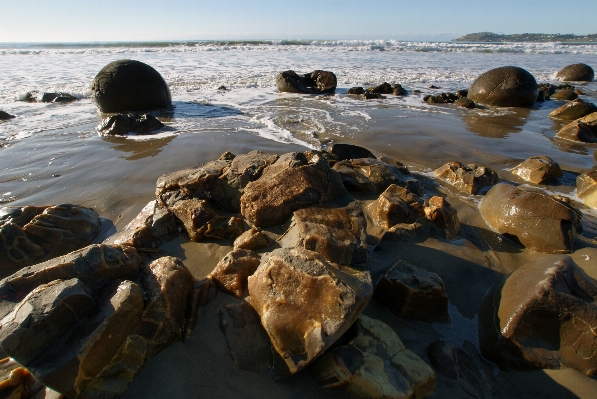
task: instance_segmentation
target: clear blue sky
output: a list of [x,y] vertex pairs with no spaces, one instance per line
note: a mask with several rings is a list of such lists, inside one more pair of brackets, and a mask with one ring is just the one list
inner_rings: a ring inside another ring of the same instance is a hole
[[597,33],[597,0],[357,0],[315,0],[311,1],[263,0],[175,0],[165,1],[143,0],[0,0],[0,42],[49,42],[177,40],[247,39],[364,39],[449,40],[463,34],[485,31],[500,33],[569,33],[580,34]]

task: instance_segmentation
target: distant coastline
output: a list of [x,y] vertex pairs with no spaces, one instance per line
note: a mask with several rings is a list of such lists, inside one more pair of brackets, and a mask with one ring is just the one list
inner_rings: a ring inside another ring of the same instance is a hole
[[489,32],[481,32],[464,35],[451,41],[453,42],[519,42],[550,42],[573,43],[580,43],[597,42],[597,34],[582,35],[566,34],[553,34],[527,33],[507,35],[497,34]]

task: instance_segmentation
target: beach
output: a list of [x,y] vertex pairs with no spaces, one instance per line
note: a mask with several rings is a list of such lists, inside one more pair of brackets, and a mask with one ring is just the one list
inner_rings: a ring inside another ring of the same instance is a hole
[[[423,96],[467,89],[480,73],[500,66],[513,65],[527,69],[539,83],[557,83],[555,73],[565,65],[582,62],[597,68],[597,44],[522,43],[486,44],[376,41],[296,42],[217,42],[144,44],[0,45],[0,63],[3,73],[0,89],[0,109],[17,117],[0,123],[0,205],[10,207],[72,203],[96,209],[102,220],[101,231],[94,242],[99,243],[125,227],[155,196],[157,178],[165,174],[202,165],[228,151],[237,155],[259,150],[278,154],[330,148],[332,144],[343,143],[365,147],[377,156],[386,155],[401,161],[425,187],[425,199],[439,194],[457,210],[462,228],[456,240],[432,238],[407,242],[381,241],[370,251],[369,266],[374,284],[396,260],[408,261],[440,275],[448,292],[451,325],[399,319],[373,299],[363,313],[392,326],[407,347],[425,360],[427,345],[442,338],[462,347],[467,340],[478,349],[478,307],[488,290],[523,265],[545,255],[508,241],[487,227],[477,208],[483,195],[464,194],[434,180],[433,171],[450,160],[492,168],[502,180],[570,198],[583,214],[583,233],[577,237],[571,257],[593,279],[597,278],[597,210],[584,206],[576,194],[576,176],[595,167],[597,145],[564,140],[555,136],[564,123],[547,116],[564,102],[551,99],[528,108],[486,107],[466,110],[450,104],[426,104]],[[166,348],[147,364],[121,397],[125,398],[208,397],[284,398],[345,397],[342,392],[324,391],[310,378],[308,369],[281,382],[236,368],[223,337],[215,310],[224,304],[241,302],[220,292],[215,300],[200,310],[196,328],[190,338]],[[104,65],[119,59],[135,59],[151,65],[164,77],[172,93],[172,108],[154,113],[166,126],[154,134],[119,137],[98,136],[96,128],[103,118],[90,99],[89,83]],[[592,398],[597,390],[597,381],[571,369],[520,371],[504,371],[487,362],[494,390],[484,397],[558,398]],[[231,247],[233,240],[196,242],[180,237],[159,247],[164,254],[178,256],[197,280],[207,276]],[[334,94],[314,95],[279,93],[274,82],[277,73],[290,69],[302,74],[319,69],[335,72],[339,84]],[[533,185],[512,174],[511,169],[529,156],[546,155],[559,163],[564,175],[550,185]],[[385,99],[366,100],[345,94],[351,86],[371,87],[385,82],[401,84],[409,93],[405,96],[386,95]],[[22,102],[18,96],[33,89],[42,92],[63,91],[79,99],[67,104]],[[460,383],[437,372],[437,398],[469,397]],[[585,101],[597,103],[597,82],[575,84]],[[364,195],[359,199],[366,204],[376,198]]]

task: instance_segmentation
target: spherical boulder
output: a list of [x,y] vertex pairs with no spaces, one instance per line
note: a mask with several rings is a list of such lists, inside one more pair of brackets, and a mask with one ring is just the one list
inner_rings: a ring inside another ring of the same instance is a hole
[[566,66],[557,72],[556,76],[559,80],[566,81],[593,81],[594,77],[594,71],[592,67],[588,65],[583,63],[579,63]]
[[100,70],[92,82],[90,87],[92,100],[102,113],[117,112],[165,108],[171,104],[171,95],[168,85],[159,73],[152,67],[139,61],[131,60],[119,60],[110,63]]
[[538,86],[534,76],[524,69],[512,66],[507,66],[493,69],[482,74],[474,81],[469,90],[467,97],[477,103],[496,106],[509,107],[520,107],[531,106],[535,103],[538,93]]

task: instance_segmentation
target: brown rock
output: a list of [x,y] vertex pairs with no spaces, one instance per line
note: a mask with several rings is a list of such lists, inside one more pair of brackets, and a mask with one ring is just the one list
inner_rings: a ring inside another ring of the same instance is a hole
[[586,102],[580,99],[576,99],[566,103],[553,111],[548,115],[554,118],[566,120],[573,120],[581,118],[597,111],[597,106],[592,103]]
[[594,70],[587,64],[580,63],[576,64],[569,65],[563,68],[557,72],[556,77],[557,78],[564,81],[592,81],[594,78]]
[[578,96],[574,91],[570,90],[559,90],[550,96],[551,99],[565,101],[570,101],[574,100],[578,98]]
[[413,223],[418,219],[424,215],[424,201],[414,194],[409,191],[405,188],[392,184],[378,197],[378,199],[369,206],[369,210],[377,224],[385,228],[389,228],[399,223]]
[[475,108],[476,106],[474,102],[466,97],[462,97],[462,98],[457,99],[454,101],[454,105],[457,106],[465,108]]
[[426,398],[435,394],[436,386],[436,376],[432,369],[413,352],[405,348],[397,334],[388,326],[380,321],[361,315],[354,325],[354,337],[348,344],[336,348],[328,352],[315,362],[311,369],[313,378],[325,389],[342,389],[352,398],[384,398],[393,399]]
[[130,247],[116,247],[100,244],[96,244],[60,257],[32,266],[24,268],[0,281],[0,319],[12,311],[16,304],[37,287],[55,280],[68,280],[77,278],[94,290],[100,289],[107,284],[118,279],[133,279],[138,276],[141,260],[136,250]]
[[542,184],[551,180],[557,179],[563,175],[558,163],[546,156],[532,156],[512,169],[512,173],[520,177],[525,180],[535,184]]
[[360,87],[352,87],[347,90],[347,94],[352,95],[361,95],[365,93],[365,89],[364,88],[359,86]]
[[578,197],[582,200],[584,204],[590,207],[597,209],[597,170],[593,170],[591,171],[585,172],[578,176],[576,180],[577,192]]
[[382,304],[387,307],[399,318],[415,319],[430,322],[449,322],[448,301],[443,282],[438,275],[401,260],[392,266],[377,284],[374,291],[375,298]]
[[423,187],[417,180],[409,176],[409,173],[404,173],[407,167],[400,167],[380,160],[369,158],[358,158],[339,162],[334,165],[333,169],[338,172],[345,186],[350,190],[374,192],[382,192],[392,184],[402,187],[406,187],[410,191],[418,195],[423,195]]
[[594,112],[586,116],[576,120],[562,127],[556,136],[562,138],[575,141],[588,142],[590,143],[597,142],[597,112]]
[[190,239],[194,241],[199,241],[205,237],[219,239],[235,237],[239,235],[243,232],[243,226],[242,219],[235,217],[229,217],[221,216],[207,200],[189,199],[184,199],[176,202],[170,209],[173,214],[181,221]]
[[332,93],[335,91],[337,84],[337,78],[333,72],[317,70],[303,75],[297,75],[292,69],[278,74],[276,78],[276,83],[277,87],[280,92],[303,93],[308,94],[315,94]]
[[348,196],[340,178],[335,171],[331,170],[326,160],[316,153],[312,152],[303,153],[289,153],[282,156],[272,165],[265,169],[261,178],[247,185],[241,199],[241,213],[250,223],[258,227],[268,227],[283,223],[291,216],[294,211],[311,205],[320,204],[340,198]]
[[253,227],[237,237],[233,244],[233,248],[237,249],[256,250],[269,247],[270,243],[266,235],[258,229]]
[[367,91],[371,93],[386,94],[392,94],[394,88],[389,83],[385,82],[377,86],[367,89]]
[[492,169],[471,164],[466,165],[457,161],[453,161],[445,164],[434,171],[434,175],[439,179],[444,181],[453,186],[460,191],[467,193],[476,194],[483,187],[493,185],[497,183],[499,179],[498,175]]
[[266,373],[272,368],[273,364],[272,348],[267,334],[260,323],[259,315],[254,310],[249,303],[243,301],[238,304],[231,304],[220,307],[217,311],[220,318],[220,327],[225,336],[232,357],[235,363],[240,369],[257,373]]
[[250,302],[260,316],[261,322],[269,336],[274,347],[285,361],[291,373],[296,373],[321,354],[346,331],[362,311],[371,296],[372,290],[369,272],[330,264],[317,253],[300,248],[290,249],[281,248],[273,251],[264,257],[258,269],[248,280]]
[[254,273],[261,261],[260,257],[254,252],[250,250],[239,249],[235,249],[226,255],[220,261],[208,277],[214,281],[219,289],[240,299],[244,297],[247,278]]
[[429,201],[425,203],[424,212],[427,219],[432,222],[435,227],[444,231],[447,239],[451,239],[456,238],[460,229],[460,222],[456,211],[443,197],[433,196]]
[[100,219],[98,214],[92,209],[76,205],[66,204],[36,207],[27,207],[12,209],[4,208],[5,212],[0,213],[0,278],[8,275],[23,267],[38,263],[79,249],[88,245],[100,231]]
[[312,207],[295,211],[288,230],[277,240],[282,248],[294,248],[301,247],[318,253],[330,262],[361,268],[366,268],[367,264],[366,230],[366,221],[359,203],[354,202],[350,206],[342,208],[326,208]]
[[195,281],[194,285],[188,296],[185,320],[185,327],[184,338],[189,338],[191,335],[196,325],[199,310],[204,307],[216,298],[218,290],[215,283],[211,278],[206,277],[200,280]]
[[482,74],[475,80],[469,89],[468,94],[468,98],[477,103],[496,106],[509,107],[523,107],[532,106],[536,101],[538,90],[538,86],[534,76],[524,69],[512,66],[507,66],[493,69]]
[[8,357],[0,360],[0,397],[8,399],[25,399],[32,398],[42,391],[45,387],[41,383],[36,380],[30,372],[13,359]]
[[580,223],[581,214],[569,205],[541,192],[535,191],[526,191],[508,184],[502,183],[495,186],[486,194],[479,206],[480,213],[490,227],[499,233],[516,238],[523,245],[539,252],[554,253],[568,253],[572,251],[575,236],[583,230]]
[[591,278],[567,256],[560,255],[542,258],[523,266],[510,275],[503,285],[485,299],[479,326],[479,335],[482,353],[486,357],[496,362],[503,367],[522,369],[545,368],[573,368],[587,375],[593,375],[597,369],[597,343],[593,326],[597,324],[597,287]]

